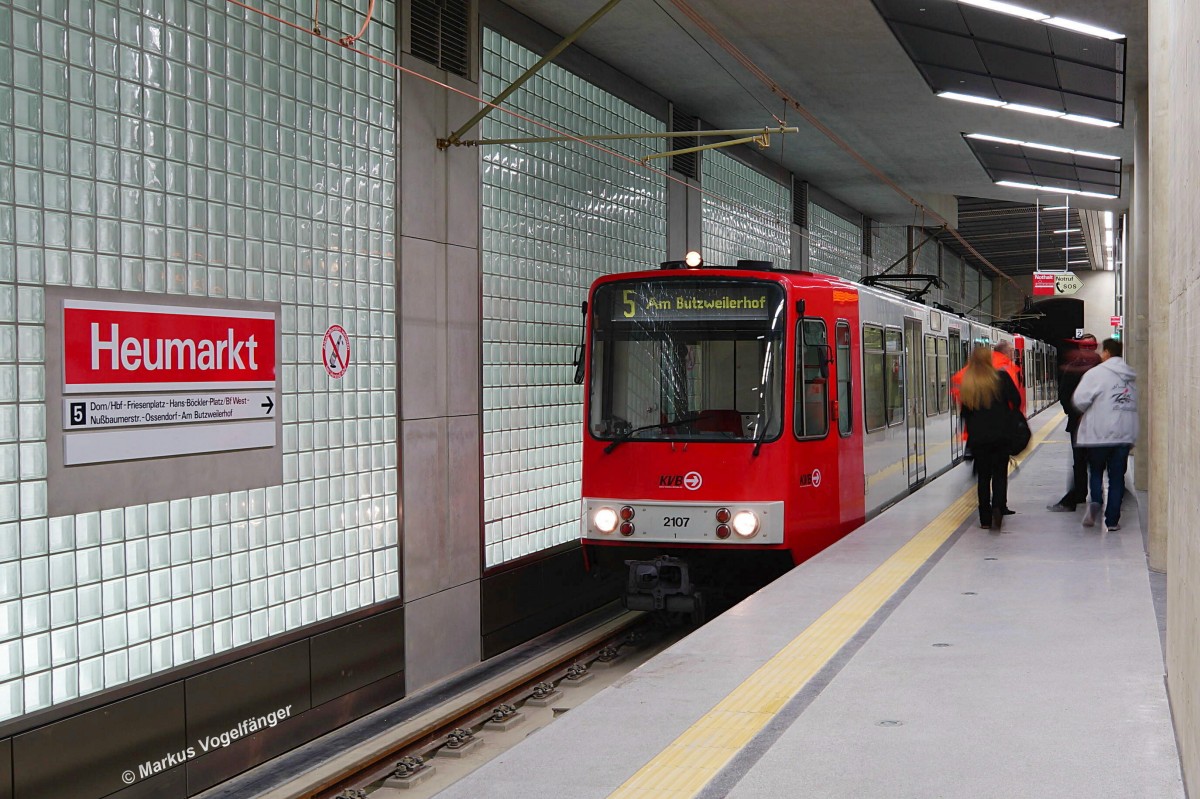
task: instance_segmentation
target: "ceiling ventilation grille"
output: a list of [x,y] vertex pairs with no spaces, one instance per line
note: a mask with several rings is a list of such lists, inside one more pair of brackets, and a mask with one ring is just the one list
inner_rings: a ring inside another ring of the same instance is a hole
[[411,51],[413,55],[444,70],[462,77],[468,77],[470,29],[469,0],[412,0],[410,14]]
[[807,181],[792,180],[792,219],[793,223],[804,229],[808,229],[809,203],[809,185]]
[[[671,169],[689,179],[698,179],[698,154],[694,152],[681,155],[671,156]],[[671,132],[693,131],[697,130],[698,118],[672,108]],[[698,145],[698,137],[676,137],[669,142],[669,149],[684,149]]]

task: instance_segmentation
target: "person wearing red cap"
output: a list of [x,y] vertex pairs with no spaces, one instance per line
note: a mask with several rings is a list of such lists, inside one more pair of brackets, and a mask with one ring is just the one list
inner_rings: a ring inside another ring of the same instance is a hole
[[1072,397],[1084,374],[1101,362],[1096,339],[1092,334],[1086,334],[1077,339],[1068,339],[1066,343],[1072,347],[1063,362],[1059,378],[1059,399],[1068,419],[1066,429],[1072,440],[1072,474],[1067,492],[1059,501],[1046,507],[1053,512],[1074,512],[1078,504],[1086,502],[1088,495],[1088,450],[1077,446],[1077,433],[1082,415],[1072,402]]

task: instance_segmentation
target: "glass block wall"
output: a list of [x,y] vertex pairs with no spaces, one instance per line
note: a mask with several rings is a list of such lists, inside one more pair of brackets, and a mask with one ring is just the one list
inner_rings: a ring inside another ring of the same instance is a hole
[[[219,0],[8,0],[0,3],[0,167],[0,719],[12,718],[398,596],[395,305],[393,283],[395,73]],[[262,300],[281,303],[280,399],[284,483],[272,487],[49,518],[46,510],[47,442],[45,353],[46,286],[64,286],[232,300]],[[328,378],[321,365],[321,338],[330,323],[342,324],[354,339],[355,366],[340,382]],[[394,3],[381,3],[367,35],[372,50],[395,52]],[[322,23],[331,31],[353,32],[361,21],[359,2],[321,3]]]
[[834,275],[856,282],[861,277],[862,267],[862,227],[860,223],[850,221],[811,201],[809,207],[810,256],[809,267],[811,271]]
[[964,283],[963,262],[956,254],[948,250],[943,255],[943,302],[958,311],[963,310],[968,306],[963,306],[964,290]]
[[980,303],[980,284],[978,272],[973,268],[963,262],[963,294],[962,307],[969,317],[975,319],[985,319],[981,312],[985,310]]
[[976,311],[979,319],[990,323],[994,321],[992,314],[993,310],[992,303],[992,298],[993,288],[992,281],[988,276],[992,272],[977,271],[979,290],[978,295],[980,304]]
[[739,259],[771,260],[777,268],[789,268],[791,263],[791,197],[787,187],[745,165],[718,149],[701,153],[702,221],[702,254],[706,263],[732,265]]
[[[940,243],[936,240],[928,240],[918,251],[914,271],[921,274],[939,275],[939,255]],[[929,304],[936,302],[943,303],[944,295],[944,290],[936,285],[931,287],[925,297],[925,301]],[[927,232],[919,229],[916,232],[918,243],[927,237]]]
[[[870,274],[881,274],[899,260],[904,257],[908,250],[907,239],[907,229],[905,225],[877,225],[872,229],[875,237],[870,268]],[[890,274],[907,271],[902,263],[891,270]]]
[[[580,460],[582,428],[582,388],[573,384],[573,351],[581,336],[580,304],[596,276],[653,267],[664,259],[666,246],[665,178],[581,143],[545,143],[483,147],[483,383],[485,566],[494,566],[579,537]],[[504,106],[575,135],[666,131],[664,123],[557,66],[549,65],[508,99]],[[493,97],[540,57],[491,30],[484,31],[483,95]],[[544,129],[495,112],[482,123],[482,138],[501,138],[550,135]],[[605,143],[607,147],[634,158],[661,150],[663,139]]]

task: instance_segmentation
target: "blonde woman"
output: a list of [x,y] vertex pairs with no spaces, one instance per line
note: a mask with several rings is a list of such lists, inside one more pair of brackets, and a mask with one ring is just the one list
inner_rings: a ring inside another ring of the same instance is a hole
[[960,390],[961,416],[966,426],[968,446],[974,457],[974,466],[977,480],[980,527],[1000,531],[1003,520],[1003,511],[1007,503],[1008,430],[1012,411],[1020,408],[1020,394],[1011,377],[993,366],[992,347],[982,345],[975,348],[965,369]]

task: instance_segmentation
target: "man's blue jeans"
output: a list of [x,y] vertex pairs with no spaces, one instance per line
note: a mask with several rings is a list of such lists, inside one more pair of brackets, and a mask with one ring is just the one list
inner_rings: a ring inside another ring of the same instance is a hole
[[1095,446],[1085,448],[1088,454],[1090,498],[1091,502],[1101,503],[1103,495],[1103,479],[1106,471],[1108,476],[1108,498],[1105,507],[1104,520],[1106,526],[1113,526],[1119,522],[1124,491],[1124,483],[1127,466],[1127,459],[1132,447],[1128,444],[1106,446]]

